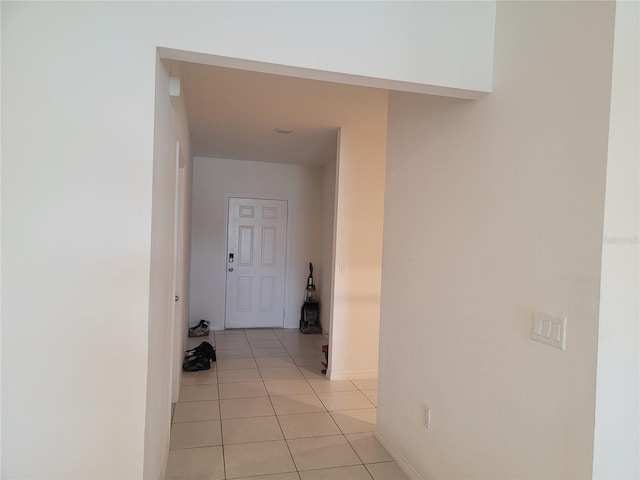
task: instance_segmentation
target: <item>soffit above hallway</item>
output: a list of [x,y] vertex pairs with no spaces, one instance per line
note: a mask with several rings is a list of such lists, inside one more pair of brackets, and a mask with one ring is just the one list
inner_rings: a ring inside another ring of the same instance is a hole
[[[367,116],[385,114],[380,111],[380,101],[371,101],[387,95],[383,90],[275,75],[183,62],[180,66],[180,74],[187,111],[193,152],[195,156],[317,166],[322,166],[336,160],[337,131],[340,127],[358,121],[366,121]],[[278,134],[276,128],[292,129],[291,134]]]

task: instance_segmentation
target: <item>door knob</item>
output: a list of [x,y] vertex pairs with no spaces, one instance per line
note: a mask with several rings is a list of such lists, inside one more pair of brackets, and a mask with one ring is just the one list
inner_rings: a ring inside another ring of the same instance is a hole
[[233,267],[229,267],[228,270],[229,272],[233,272],[234,271]]
[[178,302],[179,300],[179,296],[176,295],[175,298],[175,302]]

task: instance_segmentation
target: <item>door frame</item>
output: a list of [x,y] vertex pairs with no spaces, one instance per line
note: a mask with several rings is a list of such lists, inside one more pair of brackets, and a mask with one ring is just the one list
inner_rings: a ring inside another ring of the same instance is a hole
[[171,366],[171,392],[172,404],[178,401],[181,382],[181,368],[186,338],[187,318],[185,306],[188,298],[185,286],[186,278],[185,250],[186,246],[183,237],[185,226],[185,197],[184,199],[186,176],[185,167],[186,163],[181,144],[177,140],[175,155],[174,225],[173,266],[173,293],[177,299],[173,302],[171,342],[173,346],[173,352]]
[[264,200],[285,201],[287,204],[286,221],[286,227],[285,229],[287,237],[285,243],[284,264],[283,320],[283,327],[286,328],[287,304],[289,296],[288,293],[288,266],[289,268],[288,255],[291,238],[291,228],[289,220],[292,202],[289,197],[279,196],[271,196],[251,194],[245,194],[227,193],[225,196],[225,211],[226,213],[224,217],[225,227],[224,253],[225,257],[225,272],[224,313],[223,323],[224,329],[227,329],[227,286],[228,277],[226,271],[227,259],[226,257],[229,251],[229,204],[231,198],[243,198],[255,200]]

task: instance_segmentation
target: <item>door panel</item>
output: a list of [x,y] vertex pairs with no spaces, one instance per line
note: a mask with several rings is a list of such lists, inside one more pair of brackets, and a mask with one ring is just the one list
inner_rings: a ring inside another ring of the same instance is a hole
[[284,300],[286,241],[287,201],[238,198],[230,198],[228,216],[227,286],[226,297],[226,313],[225,324],[226,328],[280,327],[284,325]]

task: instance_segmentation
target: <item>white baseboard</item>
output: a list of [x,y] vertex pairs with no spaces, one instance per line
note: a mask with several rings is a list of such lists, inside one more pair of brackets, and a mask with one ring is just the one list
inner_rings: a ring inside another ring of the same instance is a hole
[[389,439],[379,427],[376,427],[374,435],[377,439],[394,459],[402,471],[412,480],[424,480],[417,471],[400,451]]
[[352,380],[369,379],[373,379],[378,377],[378,370],[377,369],[373,370],[346,371],[341,372],[328,371],[328,378],[333,381],[336,380]]

